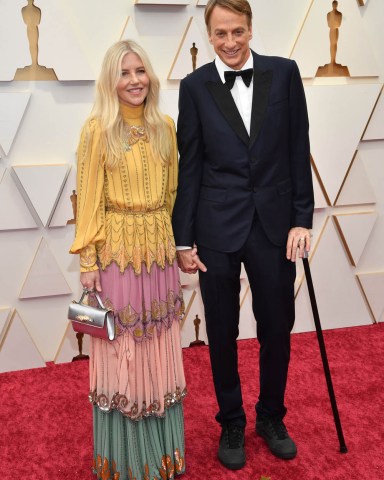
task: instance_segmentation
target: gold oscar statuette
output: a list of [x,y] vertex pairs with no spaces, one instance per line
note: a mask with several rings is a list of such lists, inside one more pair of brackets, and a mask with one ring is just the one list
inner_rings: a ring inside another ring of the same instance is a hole
[[38,64],[38,54],[39,26],[41,19],[41,9],[34,5],[34,0],[28,0],[28,4],[22,8],[21,12],[23,20],[27,27],[27,36],[29,44],[29,48],[31,59],[31,65],[26,66],[23,68],[18,68],[15,75],[14,80],[22,81],[35,80],[58,80],[57,76],[52,68],[47,68]]
[[196,346],[200,346],[205,345],[205,342],[201,340],[199,340],[199,332],[201,320],[199,318],[197,314],[195,320],[194,318],[195,334],[196,338],[195,341],[191,342],[189,346],[191,347]]
[[71,196],[70,194],[70,198],[72,206],[73,214],[73,218],[67,221],[67,225],[71,224],[75,224],[76,222],[77,203],[77,195],[75,190],[73,190]]
[[79,354],[72,358],[72,361],[83,360],[89,359],[89,356],[82,353],[82,349],[84,333],[80,332],[77,332],[76,335],[77,340],[78,344]]
[[190,52],[192,59],[192,68],[194,72],[196,69],[196,65],[197,59],[198,49],[195,44],[195,42],[194,41],[190,50]]
[[339,29],[341,25],[342,19],[342,13],[337,10],[338,3],[336,0],[332,2],[332,9],[327,15],[327,21],[330,31],[329,35],[330,45],[330,63],[325,65],[318,68],[316,75],[316,77],[334,77],[341,76],[348,77],[350,76],[349,71],[347,67],[337,63],[336,62],[337,45],[339,36]]

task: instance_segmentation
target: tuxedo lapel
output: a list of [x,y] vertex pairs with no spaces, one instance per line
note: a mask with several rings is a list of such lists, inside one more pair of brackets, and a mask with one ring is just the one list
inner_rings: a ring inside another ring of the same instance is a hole
[[251,147],[255,141],[259,133],[265,114],[268,102],[268,97],[272,82],[272,70],[263,70],[262,64],[258,67],[259,59],[258,55],[253,52],[254,60],[253,93],[251,123],[249,136],[248,133],[228,87],[221,81],[213,61],[212,64],[212,80],[207,81],[206,85],[221,112],[236,133],[247,146]]
[[249,143],[249,136],[239,112],[228,87],[220,81],[215,82],[211,81],[206,82],[206,85],[221,112],[236,133],[247,146]]
[[249,147],[251,147],[255,141],[259,133],[266,110],[268,100],[268,96],[272,82],[272,71],[268,70],[264,71],[259,71],[255,69],[254,71],[253,84],[253,93],[252,110]]

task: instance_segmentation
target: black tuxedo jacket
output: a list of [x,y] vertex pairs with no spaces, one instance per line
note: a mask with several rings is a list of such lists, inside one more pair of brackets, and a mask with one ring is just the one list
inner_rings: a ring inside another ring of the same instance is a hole
[[203,66],[182,80],[180,86],[177,134],[180,155],[179,170],[179,183],[173,215],[173,225],[176,245],[185,246],[200,245],[223,252],[232,252],[240,249],[245,242],[256,213],[269,240],[276,245],[285,245],[289,228],[296,226],[311,228],[314,204],[310,160],[307,110],[303,87],[298,68],[294,61],[282,58],[262,56],[252,52],[254,60],[253,98],[250,136],[247,132],[229,89],[221,81],[214,62]]

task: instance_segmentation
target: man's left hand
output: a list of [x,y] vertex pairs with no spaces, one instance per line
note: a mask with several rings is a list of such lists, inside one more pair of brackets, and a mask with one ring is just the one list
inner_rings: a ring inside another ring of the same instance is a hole
[[297,256],[302,259],[304,256],[304,252],[309,252],[311,244],[311,235],[310,231],[306,228],[300,227],[292,227],[289,232],[286,249],[286,256],[289,261],[296,262]]

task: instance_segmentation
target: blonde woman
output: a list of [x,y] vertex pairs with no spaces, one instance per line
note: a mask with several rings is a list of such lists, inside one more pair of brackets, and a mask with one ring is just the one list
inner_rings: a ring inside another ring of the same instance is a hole
[[94,108],[82,131],[78,151],[76,236],[70,252],[80,254],[80,281],[84,288],[97,290],[105,304],[114,310],[117,337],[112,342],[91,337],[90,366],[90,400],[93,404],[94,424],[94,471],[98,479],[171,479],[184,472],[184,432],[182,402],[186,390],[180,341],[180,320],[184,310],[171,219],[177,184],[177,149],[174,122],[158,110],[159,82],[143,49],[133,41],[119,41],[106,52],[98,83]]

